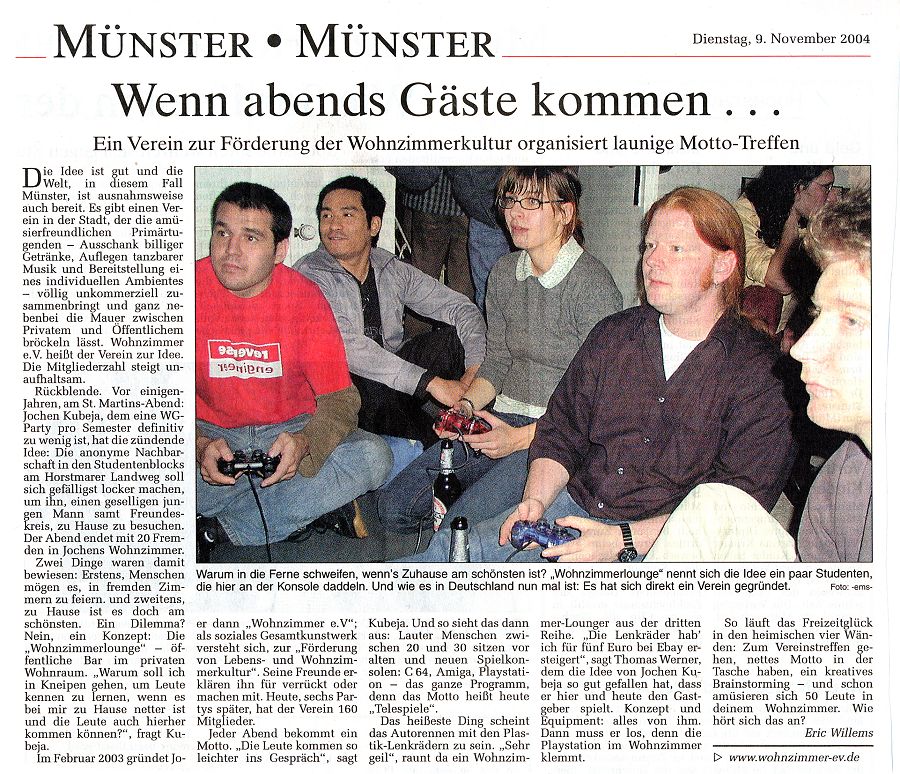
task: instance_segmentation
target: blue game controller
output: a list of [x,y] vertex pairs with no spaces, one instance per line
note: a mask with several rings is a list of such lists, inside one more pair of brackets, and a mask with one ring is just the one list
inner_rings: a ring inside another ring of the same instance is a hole
[[545,521],[538,521],[534,522],[523,520],[513,523],[510,535],[510,543],[516,550],[521,550],[531,543],[536,543],[543,548],[551,547],[563,544],[576,538],[577,534],[565,528],[551,524]]

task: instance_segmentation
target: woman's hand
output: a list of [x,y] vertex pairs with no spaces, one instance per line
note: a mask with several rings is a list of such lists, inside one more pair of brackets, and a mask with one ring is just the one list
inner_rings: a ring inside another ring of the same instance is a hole
[[471,418],[474,414],[475,410],[472,401],[465,397],[463,397],[451,406],[451,410],[468,418]]
[[528,448],[534,436],[534,423],[523,427],[513,427],[490,413],[482,410],[474,414],[486,420],[492,427],[491,431],[481,434],[464,435],[462,439],[474,449],[480,451],[491,459],[500,459],[516,451],[523,450]]

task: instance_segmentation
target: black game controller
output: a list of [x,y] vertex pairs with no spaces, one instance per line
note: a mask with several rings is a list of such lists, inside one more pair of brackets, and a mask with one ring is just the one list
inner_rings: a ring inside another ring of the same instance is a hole
[[242,450],[234,451],[232,460],[219,459],[217,465],[220,473],[233,478],[239,473],[244,472],[258,475],[263,478],[267,478],[275,473],[281,459],[280,455],[271,458],[259,449],[250,452],[249,456]]
[[513,524],[510,535],[510,543],[516,550],[522,550],[531,542],[539,544],[542,548],[546,548],[560,545],[575,539],[577,535],[565,528],[551,524],[543,520],[534,522],[521,519]]

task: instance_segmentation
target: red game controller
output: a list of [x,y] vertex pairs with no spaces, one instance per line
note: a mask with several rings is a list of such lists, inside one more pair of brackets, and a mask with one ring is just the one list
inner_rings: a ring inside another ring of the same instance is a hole
[[461,413],[452,409],[448,409],[441,412],[438,419],[434,426],[435,432],[439,434],[443,432],[455,433],[461,436],[482,434],[492,430],[492,426],[483,418],[476,416],[468,417]]

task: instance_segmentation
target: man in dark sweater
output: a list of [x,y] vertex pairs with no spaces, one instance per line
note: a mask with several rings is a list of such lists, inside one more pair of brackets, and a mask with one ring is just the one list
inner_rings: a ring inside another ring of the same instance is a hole
[[871,284],[871,202],[868,190],[861,190],[821,209],[811,220],[804,242],[823,270],[813,295],[815,318],[812,325],[791,350],[791,355],[802,363],[802,377],[810,397],[807,409],[810,419],[825,428],[844,431],[856,436],[845,442],[825,463],[810,490],[800,525],[797,550],[802,561],[873,561],[872,523]]
[[[794,446],[790,430],[791,413],[772,369],[777,354],[770,340],[740,320],[735,308],[743,279],[744,243],[742,225],[732,207],[714,192],[684,187],[665,196],[651,208],[643,222],[642,305],[601,320],[577,354],[539,422],[529,457],[529,473],[522,501],[515,509],[478,525],[470,534],[471,561],[501,561],[511,557],[510,532],[515,521],[545,521],[578,531],[577,539],[542,551],[521,551],[515,560],[632,561],[647,553],[674,509],[701,485],[717,485],[746,494],[766,510],[773,508],[793,463]],[[426,554],[416,558],[438,562],[447,559],[447,539],[439,533]]]

